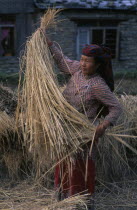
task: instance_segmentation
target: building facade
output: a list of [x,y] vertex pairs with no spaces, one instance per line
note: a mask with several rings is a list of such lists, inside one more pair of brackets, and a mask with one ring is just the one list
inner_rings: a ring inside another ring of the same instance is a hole
[[64,0],[0,0],[0,71],[15,72],[19,70],[18,64],[19,56],[25,45],[27,39],[39,25],[40,18],[48,7],[61,8],[65,8],[60,14],[60,19],[63,19],[54,30],[50,31],[50,38],[59,43],[65,55],[73,59],[80,59],[81,51],[82,47],[86,44],[94,43],[95,44],[105,44],[111,48],[112,52],[112,59],[114,71],[137,70],[137,48],[135,43],[137,42],[137,0]]

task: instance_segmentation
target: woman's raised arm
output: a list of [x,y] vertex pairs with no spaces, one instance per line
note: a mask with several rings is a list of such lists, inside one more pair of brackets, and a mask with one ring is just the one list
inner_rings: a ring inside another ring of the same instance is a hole
[[64,72],[66,74],[73,74],[79,70],[80,68],[80,62],[76,60],[72,60],[68,58],[68,57],[64,55],[62,51],[56,46],[55,42],[52,42],[47,36],[46,34],[46,39],[49,47],[56,63],[60,71]]

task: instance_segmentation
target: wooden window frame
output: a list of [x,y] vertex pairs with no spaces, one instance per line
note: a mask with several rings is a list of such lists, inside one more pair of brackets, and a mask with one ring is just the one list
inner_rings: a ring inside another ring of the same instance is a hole
[[[15,41],[15,24],[0,24],[0,35],[1,33],[1,28],[6,27],[13,28],[14,30],[14,55],[10,56],[11,57],[15,57],[16,53],[15,48],[16,50]],[[0,55],[0,58],[4,58],[5,56]]]
[[87,26],[89,27],[80,26],[79,28],[78,26],[77,37],[77,44],[76,51],[77,59],[79,59],[80,55],[80,49],[79,42],[80,30],[84,29],[87,30],[87,38],[86,43],[89,44],[90,42],[90,38],[92,41],[92,35],[91,31],[94,30],[100,30],[100,29],[104,30],[103,33],[103,41],[105,44],[105,34],[107,29],[115,29],[117,30],[116,45],[116,57],[112,59],[115,60],[119,60],[119,49],[120,33],[119,26],[104,26],[106,27],[102,26]]

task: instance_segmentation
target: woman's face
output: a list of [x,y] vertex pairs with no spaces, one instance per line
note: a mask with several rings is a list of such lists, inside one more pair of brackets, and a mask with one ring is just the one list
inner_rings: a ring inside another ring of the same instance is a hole
[[96,71],[96,70],[100,64],[96,64],[94,58],[95,57],[90,57],[83,55],[81,55],[80,64],[82,71],[83,75],[91,75],[95,73]]

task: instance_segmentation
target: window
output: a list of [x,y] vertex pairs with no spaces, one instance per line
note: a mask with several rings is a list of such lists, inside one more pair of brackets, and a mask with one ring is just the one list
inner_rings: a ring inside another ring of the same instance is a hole
[[14,20],[12,16],[10,17],[11,16],[4,17],[6,16],[2,17],[4,16],[0,17],[0,56],[14,56],[15,52],[15,38],[14,33],[15,27]]
[[94,27],[89,26],[87,27],[81,26],[83,27],[78,27],[77,45],[77,59],[79,59],[81,54],[82,48],[83,48],[85,44],[92,44],[90,43],[97,44],[104,44],[109,47],[111,48],[112,56],[113,59],[118,59],[119,55],[119,32],[118,27],[114,26],[116,27],[105,26],[101,27],[94,26]]

